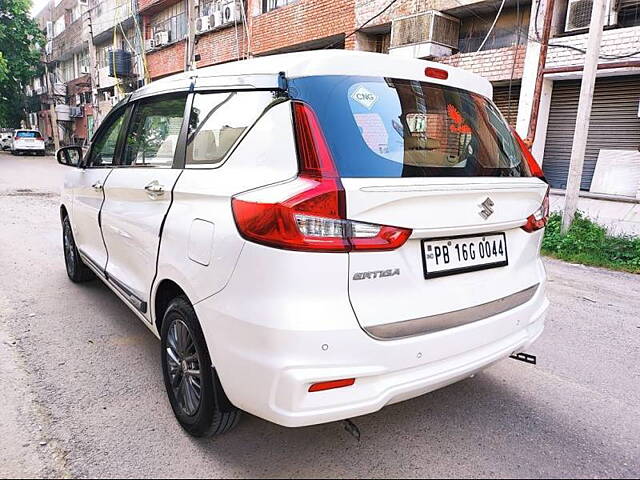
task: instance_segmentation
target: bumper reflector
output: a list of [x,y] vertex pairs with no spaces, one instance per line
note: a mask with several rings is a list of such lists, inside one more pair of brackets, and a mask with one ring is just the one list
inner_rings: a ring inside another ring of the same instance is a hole
[[355,383],[355,377],[350,379],[344,379],[325,382],[316,383],[310,386],[309,392],[315,392],[351,386]]

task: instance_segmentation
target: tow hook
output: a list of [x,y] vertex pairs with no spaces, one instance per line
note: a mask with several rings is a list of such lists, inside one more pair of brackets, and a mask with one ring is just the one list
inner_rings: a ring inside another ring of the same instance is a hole
[[510,358],[521,361],[527,363],[535,365],[537,360],[536,356],[525,353],[519,352],[521,353],[515,353],[511,355],[510,354]]

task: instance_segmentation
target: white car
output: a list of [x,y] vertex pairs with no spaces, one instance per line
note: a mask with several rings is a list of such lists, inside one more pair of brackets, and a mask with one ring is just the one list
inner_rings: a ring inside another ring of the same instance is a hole
[[5,150],[10,150],[11,148],[12,141],[13,135],[11,132],[0,132],[0,149]]
[[31,153],[43,156],[45,155],[45,142],[39,131],[34,130],[17,129],[14,134],[11,146],[11,152],[13,155],[17,155],[25,153]]
[[355,417],[456,382],[527,348],[542,332],[548,301],[545,294],[545,270],[538,254],[548,213],[548,187],[537,164],[492,103],[492,85],[480,76],[440,64],[376,54],[332,50],[279,55],[206,68],[154,82],[127,97],[103,120],[84,159],[78,146],[60,149],[57,161],[73,167],[66,176],[60,209],[67,273],[75,283],[97,276],[121,298],[161,341],[162,364],[169,401],[181,426],[194,436],[224,433],[236,424],[241,410],[284,426],[297,427]]

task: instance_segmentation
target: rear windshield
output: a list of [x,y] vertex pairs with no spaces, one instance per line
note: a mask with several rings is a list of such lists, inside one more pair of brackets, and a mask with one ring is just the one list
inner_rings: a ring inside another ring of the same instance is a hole
[[40,137],[40,133],[39,132],[31,131],[20,131],[16,133],[16,136],[20,138],[36,138]]
[[341,177],[422,177],[497,176],[519,177],[532,176],[509,128],[495,106],[483,96],[459,89],[423,82],[380,77],[319,76],[293,79],[290,84],[292,97],[309,103],[317,114],[339,170]]

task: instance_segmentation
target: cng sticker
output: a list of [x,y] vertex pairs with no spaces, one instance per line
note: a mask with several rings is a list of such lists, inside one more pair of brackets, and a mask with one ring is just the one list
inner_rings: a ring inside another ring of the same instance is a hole
[[378,98],[375,94],[367,89],[363,86],[359,86],[351,95],[351,98],[366,108],[371,109],[376,102],[377,102]]

